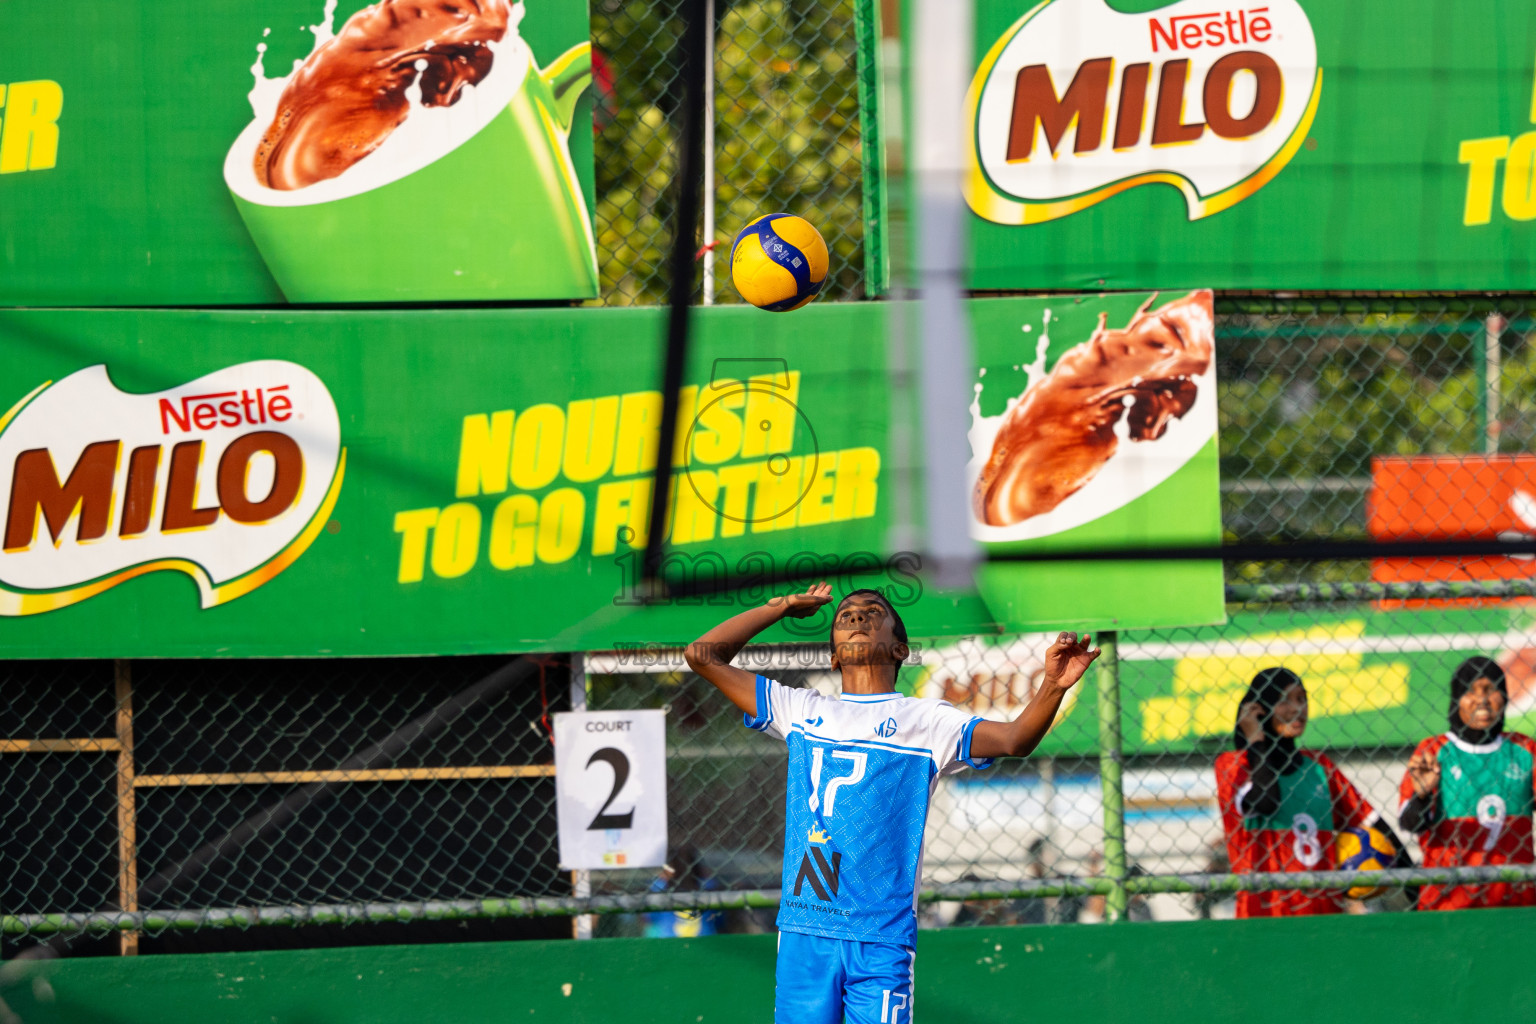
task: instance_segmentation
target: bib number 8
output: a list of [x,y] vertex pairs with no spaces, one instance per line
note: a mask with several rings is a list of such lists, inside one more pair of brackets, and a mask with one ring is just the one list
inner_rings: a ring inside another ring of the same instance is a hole
[[1293,815],[1293,853],[1299,862],[1309,868],[1316,866],[1322,858],[1322,850],[1316,820],[1305,812]]
[[1477,821],[1488,831],[1482,847],[1483,851],[1490,852],[1495,848],[1504,828],[1507,817],[1507,807],[1505,802],[1498,794],[1486,794],[1478,802],[1476,809]]

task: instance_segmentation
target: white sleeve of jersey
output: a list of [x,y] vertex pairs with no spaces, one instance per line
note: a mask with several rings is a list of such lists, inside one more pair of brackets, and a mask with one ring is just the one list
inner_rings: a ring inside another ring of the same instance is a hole
[[789,687],[759,674],[756,678],[756,715],[743,714],[744,726],[785,740],[793,723],[807,716],[809,705],[824,698],[811,688]]
[[926,723],[927,743],[940,775],[951,774],[968,767],[979,770],[989,768],[994,760],[972,758],[970,749],[973,730],[983,719],[963,712],[945,701],[933,701]]

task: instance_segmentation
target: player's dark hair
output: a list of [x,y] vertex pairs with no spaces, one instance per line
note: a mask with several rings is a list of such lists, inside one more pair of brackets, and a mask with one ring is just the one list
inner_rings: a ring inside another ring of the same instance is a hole
[[1508,693],[1505,672],[1496,662],[1485,656],[1473,656],[1462,662],[1453,673],[1450,685],[1450,701],[1448,720],[1451,732],[1464,741],[1476,745],[1490,743],[1502,733],[1504,722],[1503,715],[1488,729],[1472,729],[1460,716],[1459,701],[1478,679],[1488,679],[1507,699]]
[[[836,645],[834,633],[837,614],[848,601],[861,596],[873,597],[883,604],[892,618],[893,633],[898,642],[904,645],[908,644],[908,634],[903,620],[890,601],[880,590],[864,588],[851,591],[838,602],[832,618],[832,625],[829,629],[829,646],[833,655],[836,656]],[[897,662],[892,680],[899,676],[901,665]]]
[[1453,673],[1451,681],[1451,691],[1453,699],[1458,699],[1468,691],[1476,680],[1486,678],[1498,689],[1507,694],[1507,684],[1504,670],[1493,660],[1485,656],[1473,656],[1462,662]]
[[1293,686],[1301,685],[1305,688],[1303,681],[1294,671],[1280,666],[1261,669],[1252,679],[1247,690],[1237,705],[1237,722],[1241,722],[1242,708],[1249,703],[1257,703],[1265,712],[1263,721],[1264,739],[1255,746],[1251,746],[1239,723],[1234,725],[1233,738],[1234,748],[1239,751],[1253,750],[1260,757],[1271,762],[1280,772],[1291,766],[1295,753],[1295,742],[1292,738],[1280,736],[1275,730],[1270,713]]

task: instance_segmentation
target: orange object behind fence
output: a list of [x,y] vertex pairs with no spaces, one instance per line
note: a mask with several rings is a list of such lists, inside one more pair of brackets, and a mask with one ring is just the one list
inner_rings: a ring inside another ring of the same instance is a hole
[[[1536,537],[1536,455],[1462,455],[1452,456],[1380,457],[1373,459],[1373,484],[1368,503],[1368,528],[1372,539],[1388,541],[1413,540],[1528,540]],[[1375,559],[1372,566],[1372,579],[1377,582],[1516,579],[1536,577],[1536,557],[1496,556]],[[1467,606],[1473,600],[1480,604],[1503,603],[1506,599],[1437,600],[1381,602],[1382,607]]]

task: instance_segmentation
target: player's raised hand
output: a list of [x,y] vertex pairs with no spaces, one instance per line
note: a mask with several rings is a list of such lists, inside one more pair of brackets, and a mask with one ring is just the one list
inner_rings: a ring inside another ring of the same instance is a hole
[[831,586],[823,582],[812,586],[802,593],[773,597],[762,605],[743,610],[711,629],[685,649],[684,656],[689,668],[718,688],[748,716],[758,715],[756,674],[733,666],[731,662],[754,637],[785,617],[805,618],[813,615],[832,600]]
[[797,618],[806,618],[816,614],[821,607],[832,602],[832,586],[824,581],[810,586],[807,591],[773,598],[769,603],[780,605],[783,616]]
[[1437,756],[1415,753],[1408,762],[1408,770],[1416,796],[1426,798],[1440,788],[1440,769]]
[[1091,635],[1083,634],[1080,639],[1073,631],[1061,633],[1045,654],[1045,684],[1067,690],[1080,679],[1089,666],[1101,653],[1100,649],[1091,647]]
[[1250,744],[1258,744],[1264,740],[1264,721],[1267,713],[1263,706],[1256,701],[1250,701],[1245,703],[1240,707],[1238,719],[1238,727]]

